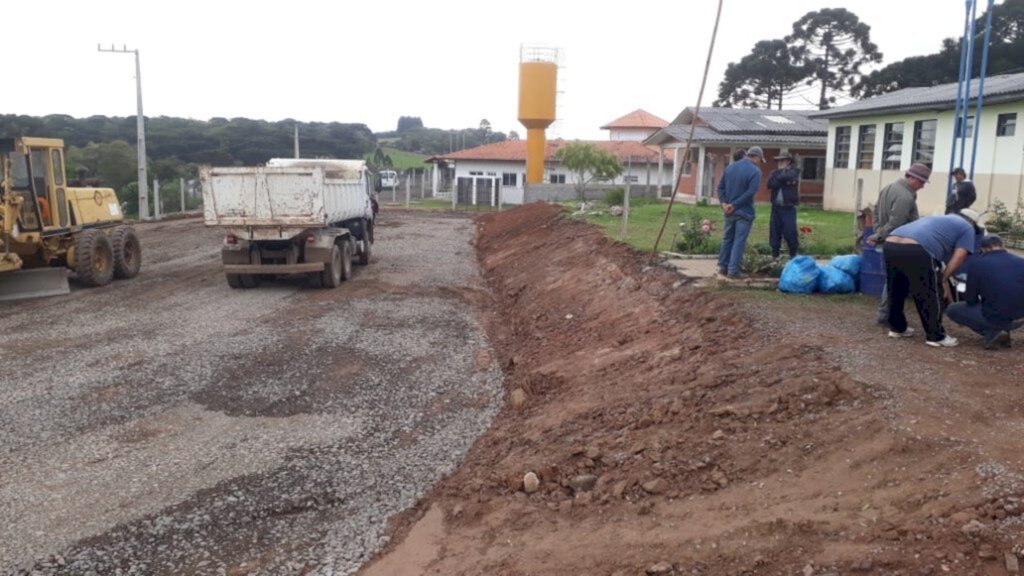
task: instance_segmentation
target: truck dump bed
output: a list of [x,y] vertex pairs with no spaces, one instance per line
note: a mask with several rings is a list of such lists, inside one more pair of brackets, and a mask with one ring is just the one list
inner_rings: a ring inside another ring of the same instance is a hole
[[236,228],[269,227],[299,229],[324,227],[359,218],[372,219],[371,182],[364,162],[352,160],[272,160],[266,167],[202,167],[200,172],[204,201],[204,218],[206,224]]

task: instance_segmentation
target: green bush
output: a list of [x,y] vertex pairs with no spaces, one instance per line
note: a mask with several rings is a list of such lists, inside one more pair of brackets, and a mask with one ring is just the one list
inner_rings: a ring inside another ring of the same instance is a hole
[[700,213],[695,210],[690,210],[684,216],[683,221],[679,223],[679,231],[675,245],[676,249],[681,252],[695,254],[702,254],[713,253],[711,249],[711,233],[714,229],[714,223],[709,219],[702,218]]
[[604,202],[610,206],[619,206],[623,205],[625,193],[623,188],[615,188],[608,191],[604,196]]

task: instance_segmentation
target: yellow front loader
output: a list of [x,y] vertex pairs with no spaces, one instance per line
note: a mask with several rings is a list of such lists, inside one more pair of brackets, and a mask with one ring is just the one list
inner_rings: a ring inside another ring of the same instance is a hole
[[81,186],[66,179],[62,139],[19,137],[0,139],[0,300],[7,300],[69,293],[68,274],[73,271],[82,285],[103,286],[115,278],[131,278],[137,275],[141,264],[141,245],[133,228],[126,224],[113,189]]

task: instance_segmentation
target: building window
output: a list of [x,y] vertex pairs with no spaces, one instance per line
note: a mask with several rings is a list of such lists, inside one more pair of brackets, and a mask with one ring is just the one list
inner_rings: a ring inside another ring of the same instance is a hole
[[849,126],[836,127],[835,140],[835,145],[834,168],[849,168],[849,163],[852,128]]
[[804,157],[801,163],[801,180],[812,180],[820,181],[825,179],[825,173],[826,159],[823,157]]
[[483,172],[481,171],[469,171],[469,175],[472,176],[483,176]]
[[955,137],[960,138],[961,136],[965,138],[969,138],[973,136],[974,126],[974,116],[968,116],[966,124],[966,133],[961,135],[961,129],[960,131],[961,121],[960,117],[957,118],[955,123],[956,129],[955,133],[956,133]]
[[502,186],[509,186],[513,187],[517,186],[517,173],[502,173]]
[[698,151],[695,149],[690,149],[686,157],[683,161],[682,166],[682,174],[685,176],[691,176],[693,172],[693,166],[697,161],[697,157]]
[[914,128],[912,152],[912,163],[922,163],[931,168],[933,163],[936,138],[936,130],[937,120],[923,120],[914,122]]
[[628,175],[624,177],[624,182],[634,183],[638,183],[639,179],[638,176],[634,175]]
[[859,127],[858,150],[858,168],[863,169],[871,169],[873,165],[874,152],[876,133],[876,125],[863,125]]
[[565,184],[566,181],[565,174],[559,174],[553,173],[549,175],[549,183],[554,184]]
[[904,123],[901,122],[885,124],[883,147],[882,170],[899,170],[901,164],[903,139],[904,133]]
[[1007,113],[1005,114],[999,114],[997,121],[997,136],[1014,136],[1015,134],[1016,119],[1017,115],[1016,113]]

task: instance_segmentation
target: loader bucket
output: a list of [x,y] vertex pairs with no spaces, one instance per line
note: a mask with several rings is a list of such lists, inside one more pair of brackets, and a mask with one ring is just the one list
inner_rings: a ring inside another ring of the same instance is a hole
[[21,270],[10,272],[0,273],[0,301],[5,301],[68,294],[70,290],[68,280],[69,270],[62,268],[40,268],[38,269]]

